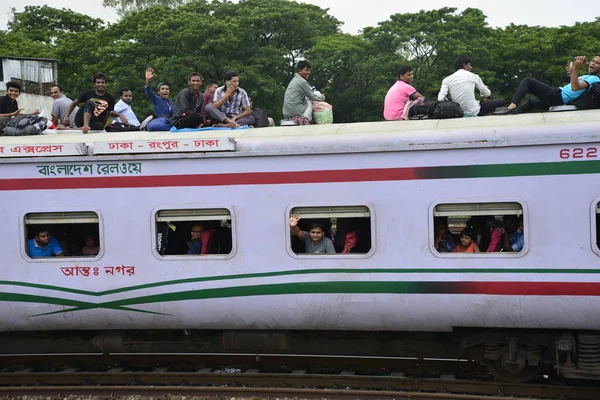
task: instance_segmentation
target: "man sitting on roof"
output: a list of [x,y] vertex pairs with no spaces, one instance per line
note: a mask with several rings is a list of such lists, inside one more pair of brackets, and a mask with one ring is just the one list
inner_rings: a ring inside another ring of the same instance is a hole
[[[438,96],[438,102],[447,100],[448,93],[452,100],[460,104],[462,111],[469,116],[483,116],[491,114],[497,107],[503,106],[503,100],[488,100],[491,92],[478,75],[472,73],[472,66],[470,57],[466,56],[460,56],[455,61],[455,66],[456,72],[444,79]],[[474,91],[476,87],[479,91],[481,96],[486,100],[479,102],[476,100]]]
[[120,115],[114,112],[114,108],[116,101],[114,96],[106,91],[107,81],[106,75],[102,73],[96,73],[92,80],[96,89],[87,91],[81,92],[77,99],[71,103],[67,112],[66,112],[62,122],[65,127],[70,126],[69,116],[77,106],[81,105],[75,117],[75,122],[77,127],[81,127],[84,134],[91,130],[103,130],[109,115],[116,117]]
[[189,86],[181,90],[177,96],[175,102],[175,110],[170,120],[173,126],[174,126],[178,129],[187,128],[198,128],[202,126],[201,112],[203,101],[203,97],[200,93],[200,89],[202,85],[202,76],[197,72],[192,72],[189,76]]
[[147,131],[168,131],[172,126],[170,119],[172,116],[176,105],[169,98],[170,91],[169,86],[166,82],[160,82],[157,84],[158,96],[152,89],[152,79],[155,75],[155,71],[152,67],[146,68],[145,77],[145,85],[144,90],[146,97],[153,103],[153,118],[146,126]]
[[254,125],[255,122],[247,93],[245,90],[239,87],[239,73],[231,71],[226,73],[224,77],[225,85],[217,89],[214,94],[213,102],[205,106],[205,111],[209,118],[217,123],[217,126],[226,126],[232,128],[248,125]]
[[407,65],[400,67],[397,75],[398,79],[394,85],[387,92],[384,102],[384,118],[389,121],[392,120],[406,120],[408,115],[408,110],[404,110],[410,100],[414,100],[423,97],[411,84],[413,81],[413,68]]
[[[579,56],[575,58],[573,69],[570,73],[570,83],[560,88],[551,87],[530,77],[523,79],[513,97],[510,104],[506,110],[494,114],[500,115],[515,114],[527,112],[533,109],[549,110],[549,107],[568,104],[579,98],[593,83],[600,82],[600,55],[596,55],[589,64],[587,74],[580,76],[578,74],[579,69],[586,63],[586,56]],[[527,94],[531,94],[537,97],[528,98],[526,102],[519,106],[520,103]]]
[[299,125],[306,125],[310,124],[312,120],[313,108],[312,103],[315,101],[323,101],[325,96],[313,90],[308,82],[308,79],[311,73],[311,64],[306,60],[302,60],[297,63],[296,73],[286,89],[283,106],[283,118],[293,121]]

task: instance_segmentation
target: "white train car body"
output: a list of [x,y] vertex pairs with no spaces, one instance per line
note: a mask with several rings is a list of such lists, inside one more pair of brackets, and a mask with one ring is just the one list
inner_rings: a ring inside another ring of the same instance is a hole
[[[408,331],[450,331],[460,327],[600,330],[600,264],[595,219],[600,199],[599,112],[578,112],[514,117],[300,127],[176,134],[172,133],[67,134],[0,139],[3,157],[0,169],[2,264],[0,326],[3,331],[89,329],[210,329]],[[524,217],[525,248],[520,253],[440,254],[433,247],[433,217],[436,204],[520,203]],[[372,247],[367,254],[301,255],[293,253],[287,219],[293,207],[365,206],[369,209]],[[156,213],[174,209],[228,209],[231,218],[232,250],[228,255],[162,256],[157,253]],[[26,222],[28,214],[93,211],[98,217],[101,251],[97,257],[56,257],[33,259],[27,255]],[[219,151],[181,151],[185,143],[219,138]],[[134,145],[148,153],[135,155]]]

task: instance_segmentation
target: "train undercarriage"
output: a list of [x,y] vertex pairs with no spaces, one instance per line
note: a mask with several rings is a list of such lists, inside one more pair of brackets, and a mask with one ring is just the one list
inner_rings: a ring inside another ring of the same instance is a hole
[[247,353],[381,357],[395,357],[457,359],[474,361],[484,366],[499,380],[513,382],[526,382],[540,375],[552,374],[571,379],[600,379],[600,331],[496,330],[473,329],[460,329],[449,333],[332,331],[257,331],[177,330],[97,331],[7,332],[0,334],[0,355],[14,354],[101,353],[105,354],[200,353]]

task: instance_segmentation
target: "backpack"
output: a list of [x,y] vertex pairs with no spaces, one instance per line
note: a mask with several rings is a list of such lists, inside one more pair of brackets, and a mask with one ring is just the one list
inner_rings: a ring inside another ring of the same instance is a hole
[[441,101],[436,104],[433,113],[432,117],[435,119],[439,119],[460,118],[464,116],[464,114],[460,106],[457,102],[451,101]]
[[600,82],[598,82],[593,84],[581,95],[573,101],[568,104],[573,105],[580,109],[596,109],[600,108]]
[[425,101],[420,104],[415,105],[415,106],[410,108],[409,113],[409,119],[413,120],[414,119],[423,119],[432,118],[433,114],[436,104],[429,101]]
[[258,108],[253,111],[252,115],[253,115],[255,119],[255,124],[253,125],[257,128],[264,127],[268,127],[269,123],[268,116],[265,109],[259,108]]
[[48,122],[46,118],[36,115],[31,115],[19,115],[9,120],[4,129],[4,134],[8,136],[15,136],[38,135],[42,133],[47,128]]

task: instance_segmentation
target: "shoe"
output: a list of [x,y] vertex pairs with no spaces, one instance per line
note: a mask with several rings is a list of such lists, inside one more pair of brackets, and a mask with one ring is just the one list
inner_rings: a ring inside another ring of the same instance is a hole
[[506,109],[500,111],[496,111],[492,114],[495,115],[502,115],[517,114],[519,113],[517,109],[518,108],[510,109],[506,108]]

